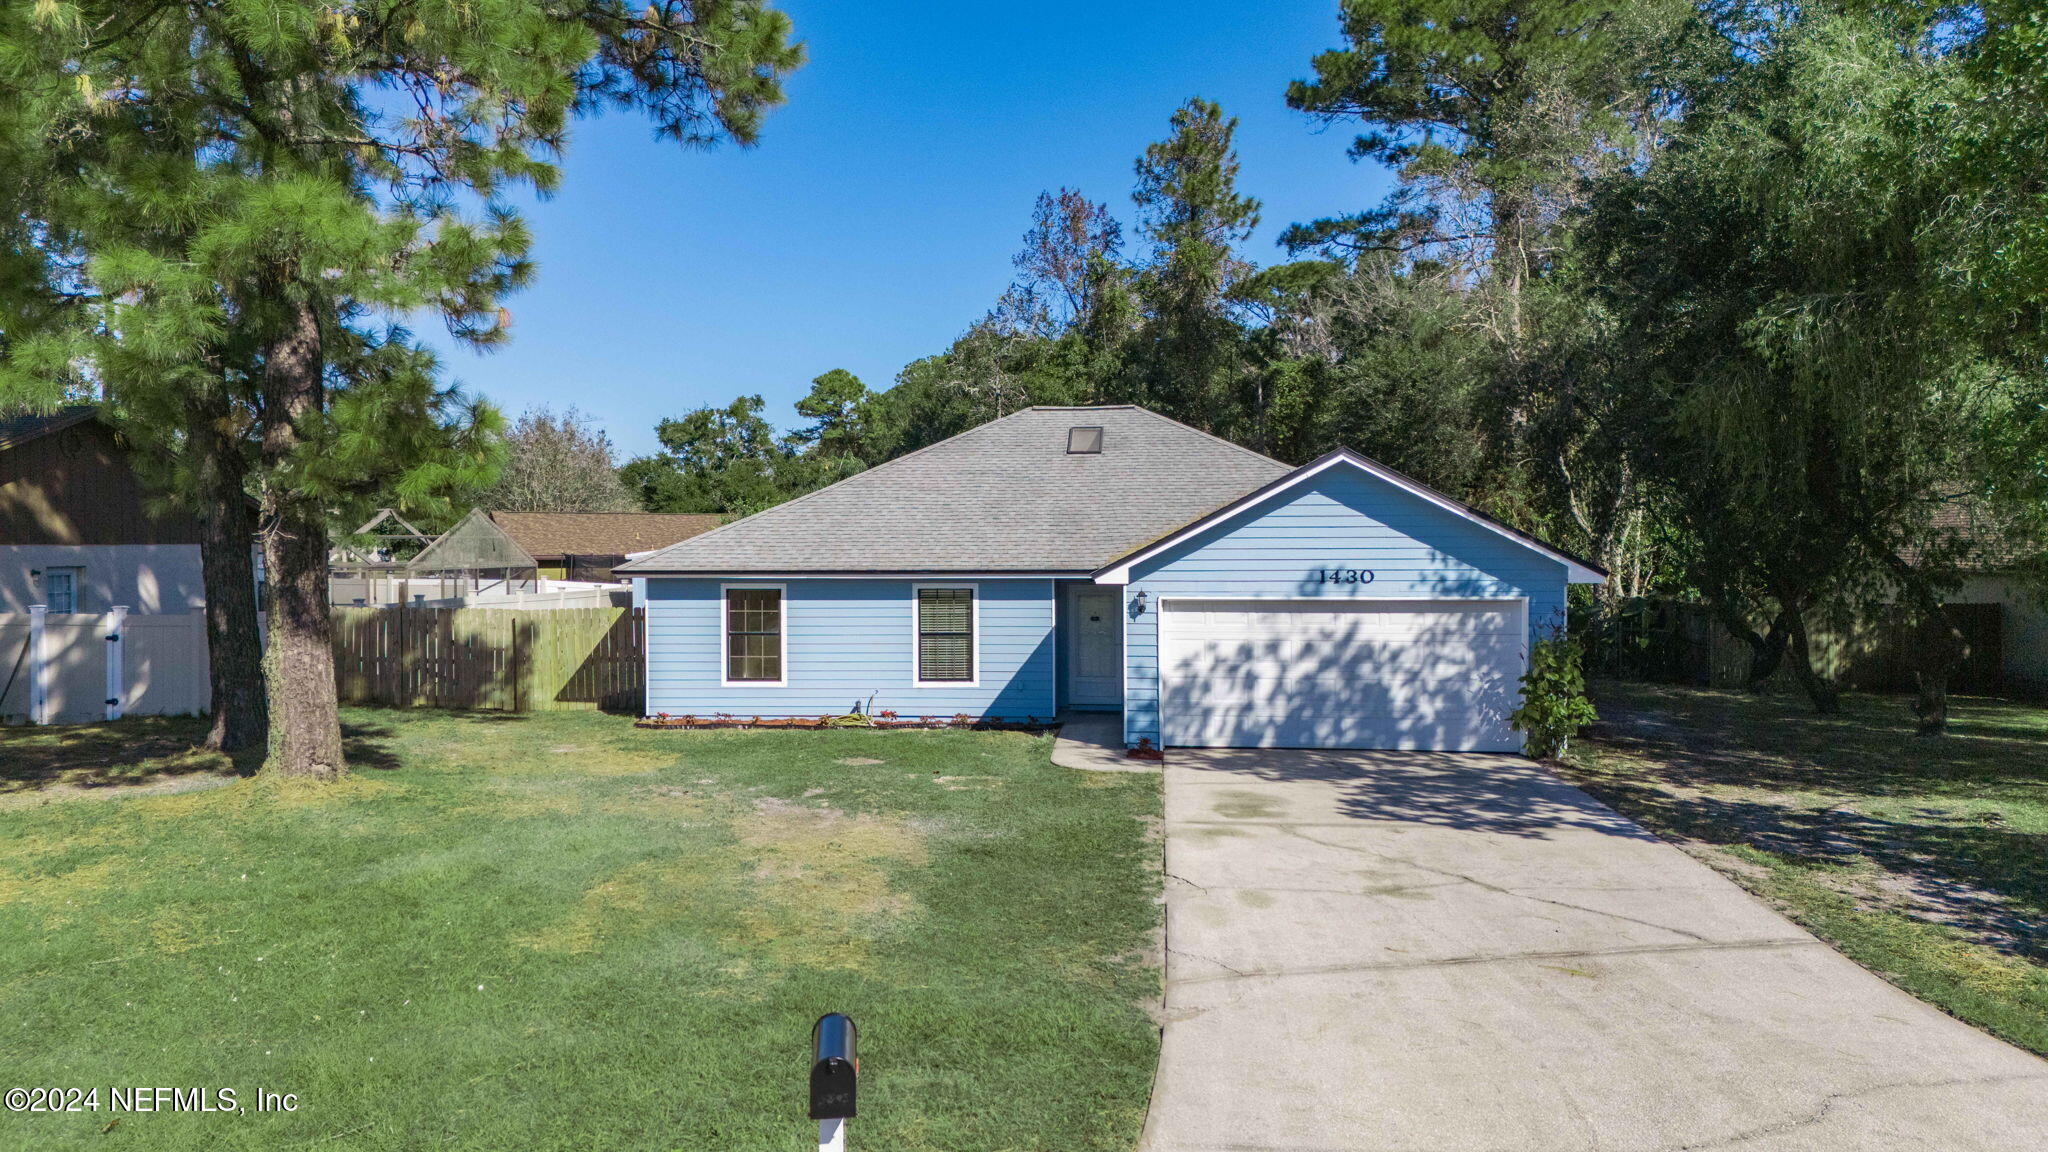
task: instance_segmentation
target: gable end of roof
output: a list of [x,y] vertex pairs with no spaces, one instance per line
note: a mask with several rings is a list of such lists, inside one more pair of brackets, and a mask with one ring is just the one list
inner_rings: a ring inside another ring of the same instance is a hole
[[1604,583],[1607,571],[1581,558],[1550,545],[1406,475],[1347,448],[1338,448],[1258,489],[1211,512],[1109,563],[1092,574],[1102,583],[1127,583],[1131,567],[1167,550],[1182,541],[1271,496],[1297,486],[1338,464],[1347,464],[1565,565],[1568,583]]

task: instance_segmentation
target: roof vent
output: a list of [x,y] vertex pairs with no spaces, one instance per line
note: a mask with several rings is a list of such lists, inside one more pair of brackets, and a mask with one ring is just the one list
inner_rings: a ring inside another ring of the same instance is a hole
[[1098,454],[1102,452],[1104,431],[1102,426],[1077,426],[1070,428],[1067,447],[1067,454]]

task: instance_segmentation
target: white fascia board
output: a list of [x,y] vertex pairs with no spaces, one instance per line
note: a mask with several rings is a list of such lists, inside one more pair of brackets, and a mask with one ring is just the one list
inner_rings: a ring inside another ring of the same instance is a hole
[[1305,466],[1264,489],[1232,502],[1145,548],[1094,574],[1096,583],[1122,585],[1130,582],[1132,568],[1250,506],[1288,491],[1341,464],[1347,464],[1509,540],[1565,565],[1568,583],[1604,583],[1605,576],[1565,554],[1501,526],[1453,500],[1349,450],[1337,450],[1319,461]]
[[825,572],[779,571],[672,571],[634,570],[626,574],[634,578],[681,579],[765,580],[779,581],[802,580],[902,579],[924,581],[978,581],[1008,579],[1088,579],[1092,575],[1087,571],[968,571],[964,572],[925,570]]

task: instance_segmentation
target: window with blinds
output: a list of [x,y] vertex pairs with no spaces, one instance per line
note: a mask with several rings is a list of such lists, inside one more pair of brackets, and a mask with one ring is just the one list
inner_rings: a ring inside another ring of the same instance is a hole
[[780,682],[783,676],[782,590],[774,588],[730,588],[725,591],[727,681]]
[[919,588],[917,592],[917,681],[922,682],[970,682],[975,679],[974,656],[974,590],[970,588]]

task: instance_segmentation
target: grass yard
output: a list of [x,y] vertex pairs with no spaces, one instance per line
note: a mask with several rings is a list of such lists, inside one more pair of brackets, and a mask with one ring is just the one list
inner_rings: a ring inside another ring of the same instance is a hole
[[1716,866],[1867,967],[1950,1013],[2023,1047],[2048,1056],[2048,709],[1981,699],[1957,699],[1947,737],[1916,738],[1907,699],[1850,695],[1839,716],[1814,716],[1802,698],[1604,681],[1592,690],[1603,719],[1569,752],[1564,772],[1573,782]]
[[[100,1087],[99,1112],[0,1115],[0,1148],[183,1149],[802,1149],[816,1141],[804,1112],[809,1026],[822,1011],[848,1011],[861,1026],[862,1096],[852,1142],[871,1149],[1131,1149],[1142,1123],[1158,1042],[1147,1004],[1156,994],[1159,776],[1056,769],[1045,737],[971,732],[646,732],[593,712],[514,716],[354,710],[345,715],[357,771],[337,786],[288,786],[216,775],[228,765],[187,751],[192,722],[130,720],[108,727],[0,732],[0,1086]],[[111,1113],[109,1087],[233,1088],[247,1114]],[[256,1112],[257,1090],[298,1093],[297,1112]]]

